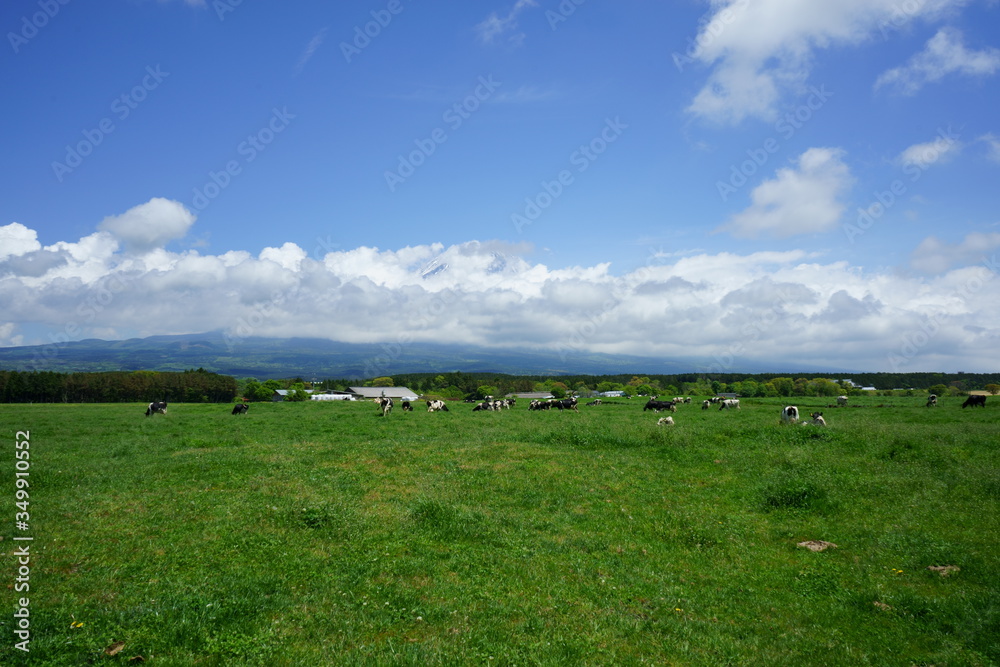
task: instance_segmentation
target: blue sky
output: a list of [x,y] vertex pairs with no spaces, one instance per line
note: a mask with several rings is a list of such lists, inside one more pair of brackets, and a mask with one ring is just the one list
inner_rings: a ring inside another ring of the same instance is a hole
[[996,251],[1000,244],[996,190],[1000,160],[998,4],[988,0],[853,0],[837,3],[767,0],[602,3],[590,0],[453,3],[404,0],[345,3],[299,2],[293,8],[231,0],[128,0],[93,3],[9,2],[0,11],[4,39],[0,68],[9,97],[0,162],[0,345],[59,344],[65,340],[224,330],[236,341],[247,335],[313,335],[354,342],[448,341],[493,345],[712,358],[715,371],[763,360],[858,370],[996,370],[1000,337]]

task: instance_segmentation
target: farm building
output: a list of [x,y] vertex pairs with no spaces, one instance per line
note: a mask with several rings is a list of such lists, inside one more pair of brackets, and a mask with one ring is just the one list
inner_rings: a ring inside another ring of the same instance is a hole
[[406,401],[414,401],[418,399],[418,395],[411,390],[405,387],[348,387],[349,391],[354,395],[356,400],[371,400],[383,396],[394,399]]
[[331,391],[333,392],[321,393],[315,393],[310,396],[310,399],[314,401],[330,401],[343,400],[352,401],[356,400],[355,395],[349,392]]

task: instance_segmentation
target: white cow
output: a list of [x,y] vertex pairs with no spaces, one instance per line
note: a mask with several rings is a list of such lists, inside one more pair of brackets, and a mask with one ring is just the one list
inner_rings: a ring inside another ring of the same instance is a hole
[[658,419],[657,424],[658,426],[671,425],[675,424],[673,417],[669,416],[663,417]]
[[846,407],[848,403],[848,398],[849,397],[841,395],[843,396],[838,396],[836,400],[837,402],[838,407]]
[[740,410],[740,403],[738,399],[726,399],[721,401],[720,410],[733,409]]
[[443,411],[449,411],[448,407],[443,400],[430,400],[426,401],[428,412]]
[[781,419],[782,423],[797,423],[799,419],[799,412],[797,406],[786,406],[781,413]]
[[823,417],[822,412],[815,412],[811,414],[811,422],[813,425],[826,426],[826,423]]

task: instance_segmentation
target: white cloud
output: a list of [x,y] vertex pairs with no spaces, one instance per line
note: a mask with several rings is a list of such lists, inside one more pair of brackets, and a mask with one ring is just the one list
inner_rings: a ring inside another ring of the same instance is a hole
[[23,225],[15,222],[5,226],[0,227],[0,261],[16,256],[41,249],[41,246],[37,239],[37,233]]
[[505,35],[509,35],[508,41],[516,45],[523,43],[525,35],[517,30],[517,16],[527,8],[537,6],[536,0],[517,0],[514,6],[506,16],[500,17],[496,12],[492,12],[488,17],[476,26],[476,30],[480,39],[484,44],[493,43]]
[[878,77],[875,83],[875,90],[887,86],[904,95],[914,95],[926,84],[936,82],[950,74],[958,73],[968,76],[988,76],[994,74],[1000,67],[1000,50],[990,47],[977,51],[965,48],[962,32],[954,28],[946,27],[941,29],[925,44],[925,49],[912,57],[905,65],[888,70]]
[[796,168],[780,168],[773,179],[765,181],[752,190],[751,197],[752,203],[750,207],[732,217],[719,231],[729,231],[733,236],[755,238],[763,235],[780,238],[826,232],[835,227],[845,209],[841,198],[852,182],[849,168],[842,160],[843,150],[830,148],[810,148],[796,159]]
[[[45,343],[51,335],[78,338],[225,331],[237,345],[244,336],[313,336],[348,342],[380,342],[403,346],[413,341],[547,349],[570,355],[592,351],[699,360],[721,371],[760,361],[850,369],[888,370],[890,355],[899,355],[908,334],[934,321],[934,339],[902,361],[908,370],[941,370],[941,363],[953,363],[966,370],[995,367],[1000,358],[986,342],[1000,336],[1000,285],[984,267],[962,265],[1000,247],[1000,234],[971,235],[955,247],[929,240],[915,256],[916,262],[946,270],[933,278],[906,276],[893,271],[868,275],[846,262],[820,263],[804,250],[707,254],[655,258],[650,264],[618,276],[605,264],[555,269],[524,259],[527,246],[475,241],[451,246],[433,244],[392,249],[364,247],[331,252],[318,260],[291,242],[253,254],[242,251],[211,255],[155,249],[139,256],[121,249],[110,232],[97,232],[79,240],[38,248],[30,228],[2,228],[22,240],[21,255],[9,257],[0,276],[0,302],[5,304],[0,330],[0,345]],[[805,153],[794,174],[815,174],[839,159],[835,153]],[[58,261],[24,264],[14,261],[41,253]]]
[[296,74],[300,73],[309,60],[313,57],[324,41],[329,27],[324,27],[316,33],[305,47],[296,64],[294,70]]
[[816,51],[836,46],[858,44],[889,28],[895,30],[917,19],[936,17],[947,9],[964,5],[968,0],[924,0],[912,3],[902,3],[897,0],[841,0],[837,2],[816,2],[809,0],[714,0],[714,12],[701,26],[687,57],[713,68],[704,87],[698,92],[687,110],[696,116],[720,123],[737,124],[748,117],[770,120],[776,116],[778,103],[784,94],[800,90],[808,75]]
[[123,242],[128,250],[141,253],[165,246],[168,242],[182,238],[197,218],[179,202],[156,197],[145,203],[134,207],[120,215],[107,217],[98,226],[98,230],[110,232],[114,237]]
[[900,153],[896,160],[901,165],[905,167],[912,165],[924,170],[939,162],[946,162],[962,151],[963,144],[951,135],[943,133],[933,140],[926,142],[912,145]]
[[949,244],[933,236],[926,238],[914,251],[911,257],[911,266],[916,270],[931,274],[941,274],[953,268],[983,263],[993,253],[1000,247],[1000,233],[977,233],[968,234],[959,244]]
[[1000,138],[991,133],[988,133],[979,137],[978,140],[986,144],[987,146],[987,156],[991,161],[1000,163]]

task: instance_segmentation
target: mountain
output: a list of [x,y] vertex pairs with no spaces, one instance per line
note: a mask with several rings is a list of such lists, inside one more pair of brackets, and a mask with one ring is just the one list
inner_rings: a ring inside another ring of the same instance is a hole
[[[178,371],[196,368],[227,375],[261,379],[299,377],[304,379],[363,378],[406,373],[439,372],[491,372],[517,375],[622,374],[668,374],[691,373],[711,367],[715,361],[708,359],[672,359],[559,350],[488,348],[465,345],[414,343],[352,344],[314,338],[268,338],[262,337],[232,338],[220,331],[199,334],[165,335],[114,341],[94,339],[46,345],[0,348],[0,369],[69,372],[133,370]],[[755,363],[736,368],[727,368],[726,372],[752,373],[778,371],[824,372],[817,369],[775,367],[763,368]]]

